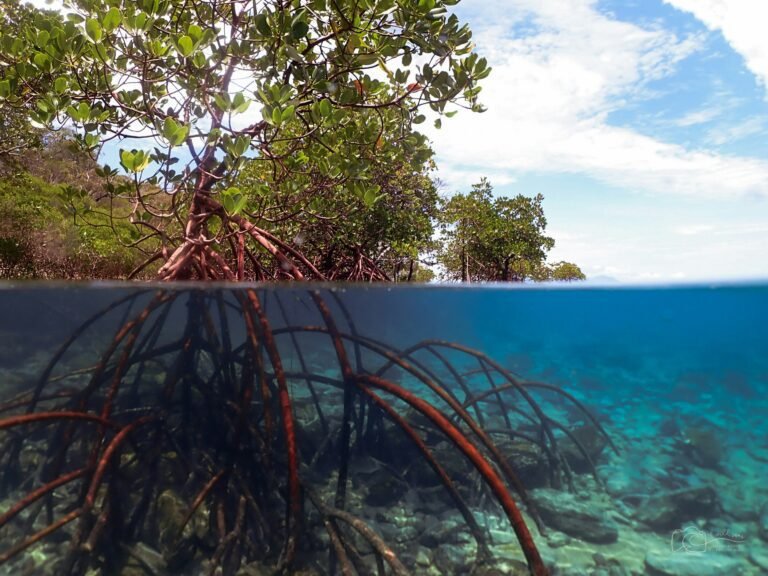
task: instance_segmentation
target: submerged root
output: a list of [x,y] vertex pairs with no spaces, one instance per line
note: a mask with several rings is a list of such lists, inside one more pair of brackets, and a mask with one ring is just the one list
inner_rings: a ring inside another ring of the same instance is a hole
[[[508,519],[532,575],[548,574],[518,501],[539,529],[543,528],[512,461],[494,438],[512,438],[538,449],[553,481],[570,472],[559,440],[570,439],[594,469],[588,453],[564,423],[551,419],[530,392],[544,388],[576,403],[600,435],[607,433],[572,396],[541,383],[525,383],[482,354],[453,343],[429,340],[403,351],[360,334],[339,296],[315,292],[292,294],[303,317],[293,320],[284,300],[273,293],[234,289],[226,291],[171,290],[133,293],[88,319],[56,352],[32,391],[0,405],[0,445],[4,469],[2,495],[12,502],[0,518],[0,564],[12,564],[25,551],[59,532],[57,574],[84,574],[95,568],[117,574],[138,562],[146,570],[233,575],[252,562],[287,573],[303,566],[321,565],[344,574],[410,574],[412,557],[401,541],[389,541],[381,519],[383,505],[402,507],[407,497],[423,500],[426,506],[454,509],[476,546],[474,566],[493,565],[493,550],[486,530],[476,520],[477,502],[493,501]],[[85,334],[110,325],[113,331],[97,364],[74,369],[64,362]],[[466,373],[466,358],[474,359],[479,371]]]

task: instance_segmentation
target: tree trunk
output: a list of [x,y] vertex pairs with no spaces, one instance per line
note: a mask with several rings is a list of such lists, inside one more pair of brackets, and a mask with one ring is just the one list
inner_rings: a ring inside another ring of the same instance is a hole
[[462,237],[461,269],[462,267],[461,278],[462,282],[468,283],[471,281],[469,273],[469,267],[467,254],[466,249],[466,238],[464,235],[466,232],[466,219],[462,219],[461,223]]

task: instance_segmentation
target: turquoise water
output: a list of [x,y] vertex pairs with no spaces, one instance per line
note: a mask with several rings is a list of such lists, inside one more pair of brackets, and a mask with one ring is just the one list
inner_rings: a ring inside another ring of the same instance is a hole
[[[296,285],[247,291],[214,286],[201,290],[188,286],[148,288],[24,285],[0,288],[0,516],[0,573],[231,574],[265,574],[289,557],[292,573],[375,573],[385,544],[400,561],[386,570],[435,575],[527,573],[526,559],[498,493],[442,426],[450,426],[473,446],[519,505],[545,567],[552,575],[768,574],[768,286],[754,284],[642,288],[452,288],[391,286],[306,289]],[[64,482],[10,518],[12,508],[43,485]],[[424,457],[428,450],[457,488],[454,497]],[[285,408],[296,430],[296,460],[291,459]],[[67,419],[71,413],[102,418],[101,423]],[[423,441],[423,450],[403,432],[405,424]],[[508,462],[525,490],[510,480],[503,461]],[[396,416],[377,406],[367,391],[375,393]],[[448,420],[441,425],[428,415],[430,406]],[[484,429],[496,453],[471,429]],[[363,522],[378,537],[370,540],[358,525]],[[342,358],[331,337],[335,332],[343,343]],[[44,422],[27,415],[42,414],[54,414]]]

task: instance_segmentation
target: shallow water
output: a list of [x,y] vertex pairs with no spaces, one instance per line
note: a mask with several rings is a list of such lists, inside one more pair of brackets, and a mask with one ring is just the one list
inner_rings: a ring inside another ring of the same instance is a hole
[[[511,486],[550,573],[583,575],[660,574],[766,574],[768,563],[768,286],[758,284],[656,288],[500,288],[372,287],[318,288],[317,295],[302,287],[238,288],[88,286],[24,284],[0,289],[0,414],[0,425],[24,413],[71,412],[101,416],[110,426],[59,419],[19,423],[0,431],[0,515],[41,485],[82,469],[83,473],[0,526],[0,555],[70,514],[70,521],[0,565],[0,574],[86,572],[126,574],[200,573],[266,574],[286,555],[285,536],[297,536],[295,567],[307,574],[329,573],[329,534],[336,530],[354,564],[377,567],[376,554],[360,532],[328,510],[341,507],[374,530],[413,574],[523,573],[524,556],[505,513],[472,464],[417,404],[420,398],[448,416],[510,487],[502,466],[456,414],[457,408],[424,382],[435,381],[488,433],[527,490],[532,506]],[[472,514],[491,555],[481,573],[476,567],[478,545],[467,519],[395,419],[376,408],[363,388],[373,391],[408,423],[443,467]],[[296,428],[298,491],[292,493],[286,402]],[[349,390],[348,452],[345,456],[344,380]],[[388,384],[417,397],[401,396],[370,378],[379,371]],[[301,522],[294,532],[289,507],[299,499]],[[346,465],[349,477],[340,501],[338,477]],[[344,345],[341,359],[330,335],[337,330]],[[472,397],[507,384],[507,388],[473,403]],[[56,351],[74,334],[59,357]]]

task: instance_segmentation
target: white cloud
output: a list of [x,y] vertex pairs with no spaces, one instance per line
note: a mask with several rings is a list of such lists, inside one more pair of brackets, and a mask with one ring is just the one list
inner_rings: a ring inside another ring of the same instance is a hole
[[765,25],[768,20],[768,4],[762,0],[664,0],[669,4],[680,10],[691,13],[710,29],[719,31],[735,51],[742,55],[748,68],[758,79],[768,91],[768,35],[765,30]]
[[484,177],[488,178],[493,186],[502,186],[515,183],[518,180],[508,172],[492,170],[465,169],[460,166],[453,167],[448,165],[439,168],[439,178],[444,192],[448,193],[459,192],[466,192],[474,184],[478,183]]
[[719,125],[709,130],[706,136],[706,142],[715,146],[719,146],[737,141],[747,137],[764,133],[768,125],[768,117],[764,116],[757,116],[732,124],[725,124]]
[[[649,81],[667,77],[683,59],[702,46],[699,37],[681,38],[662,28],[643,28],[631,23],[614,20],[598,11],[593,0],[508,0],[493,3],[468,0],[466,6],[480,16],[472,22],[480,52],[487,56],[494,70],[485,83],[481,97],[490,110],[482,115],[463,113],[443,124],[443,131],[431,133],[442,166],[464,167],[473,172],[493,170],[513,173],[538,171],[582,174],[629,189],[669,193],[730,196],[750,194],[768,196],[768,162],[756,159],[733,157],[668,143],[607,122],[608,114],[633,99],[642,97]],[[528,34],[517,38],[513,30],[522,23],[529,27]]]
[[556,246],[550,255],[549,261],[566,260],[576,262],[590,279],[609,277],[627,283],[635,283],[684,280],[689,281],[762,278],[768,277],[768,266],[765,262],[765,248],[768,237],[768,226],[758,223],[742,226],[718,223],[710,224],[695,223],[674,228],[670,237],[662,227],[649,222],[650,228],[647,232],[617,236],[611,232],[595,230],[592,236],[583,240],[575,238]]
[[720,106],[711,106],[690,112],[677,119],[673,123],[674,125],[680,127],[688,127],[708,123],[715,119],[723,113],[724,109]]
[[673,231],[677,234],[685,236],[692,236],[704,234],[710,236],[751,236],[764,237],[768,230],[768,224],[760,223],[742,223],[738,225],[722,224],[692,224],[676,227]]
[[715,226],[710,224],[689,224],[691,225],[686,225],[675,228],[674,232],[679,235],[686,236],[691,236],[710,233],[715,229]]

